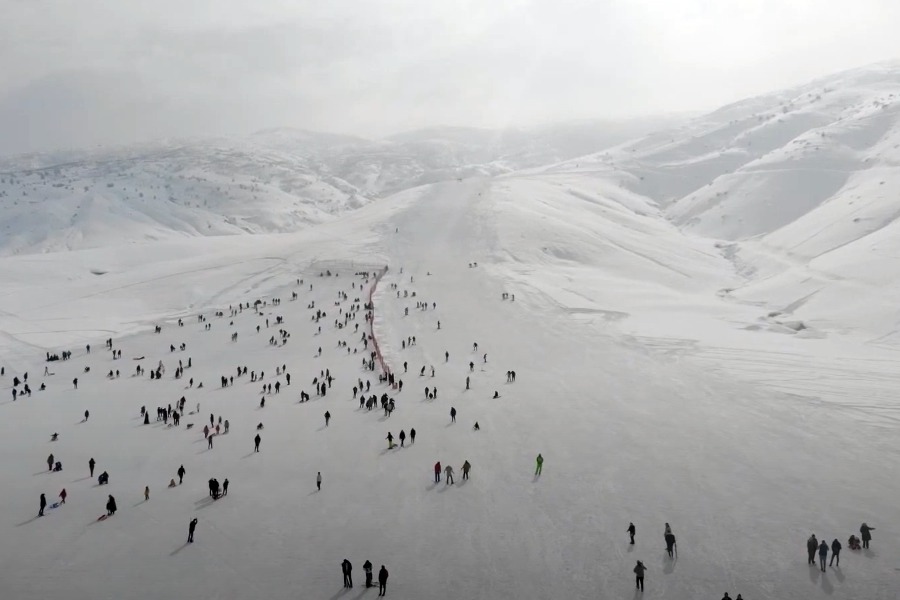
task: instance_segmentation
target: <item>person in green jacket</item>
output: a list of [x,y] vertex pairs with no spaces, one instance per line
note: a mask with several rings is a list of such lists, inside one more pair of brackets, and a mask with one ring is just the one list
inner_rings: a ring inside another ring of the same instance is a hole
[[537,476],[541,474],[542,470],[543,458],[541,454],[539,453],[536,459],[536,467],[535,476]]

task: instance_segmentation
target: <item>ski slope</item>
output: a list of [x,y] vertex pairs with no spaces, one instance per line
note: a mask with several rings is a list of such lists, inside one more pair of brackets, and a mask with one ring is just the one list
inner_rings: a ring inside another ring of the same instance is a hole
[[[763,302],[742,302],[721,291],[746,280],[721,242],[686,234],[665,220],[659,205],[600,174],[553,172],[447,182],[414,188],[295,234],[190,239],[0,259],[0,327],[7,394],[13,375],[28,371],[32,397],[0,402],[3,505],[0,511],[0,589],[7,598],[162,598],[169,597],[364,598],[362,562],[389,568],[388,596],[398,598],[635,598],[632,568],[639,558],[649,567],[643,598],[686,600],[742,594],[744,598],[896,598],[900,482],[890,475],[899,455],[895,441],[897,371],[890,350],[865,343],[861,334],[823,326],[819,335],[794,331],[774,317],[762,322]],[[374,333],[386,364],[405,382],[402,392],[390,391],[361,366],[359,335],[334,327],[334,318],[369,291],[353,273],[389,266],[374,295]],[[200,414],[183,417],[194,429],[141,425],[138,409],[173,403],[183,396]],[[842,567],[823,573],[805,565],[805,539],[812,533],[844,544]],[[218,379],[244,364],[273,384],[280,364],[286,364],[293,382],[260,406],[260,386],[243,377],[221,390]],[[394,415],[359,410],[351,389],[359,377],[397,399]],[[473,465],[469,482],[433,484],[432,465],[438,460],[459,470],[465,459]],[[864,520],[876,528],[870,551],[850,552],[845,542]],[[212,317],[213,310],[274,297],[259,316],[246,309],[235,319]],[[201,430],[211,412],[231,421],[209,451]],[[291,336],[285,346],[272,347],[265,319],[281,315]],[[42,378],[44,351],[73,349],[73,360],[51,364],[54,375]],[[388,451],[385,436],[415,427],[416,445]],[[68,503],[36,519],[40,492],[51,501],[65,487]],[[316,397],[310,382],[327,367],[336,380],[325,398]],[[161,381],[132,376],[136,363],[150,368],[162,360],[167,372]],[[678,560],[667,559],[661,534],[669,521],[678,540]],[[356,590],[343,590],[338,566],[345,557],[354,564]],[[229,496],[211,502],[205,481],[230,479]],[[90,456],[111,475],[108,488],[87,478]],[[99,523],[108,493],[117,498],[118,514]],[[101,342],[112,335],[124,358],[113,361]],[[188,470],[183,486],[165,488],[181,463]],[[194,363],[180,381],[172,377],[178,359]],[[62,473],[45,472],[49,452],[64,464]],[[199,518],[194,544],[185,544],[188,521]],[[263,422],[261,453],[252,452],[258,422]],[[637,545],[628,546],[627,523],[637,525]],[[533,476],[536,454],[545,457],[543,475]],[[436,400],[424,400],[424,386],[440,389]],[[310,302],[328,315],[315,324]],[[210,332],[197,322],[198,313],[209,317]],[[122,378],[108,381],[106,371],[119,368]],[[505,383],[507,370],[517,371],[517,383]],[[189,376],[205,387],[185,390]],[[313,398],[298,404],[301,388]]]

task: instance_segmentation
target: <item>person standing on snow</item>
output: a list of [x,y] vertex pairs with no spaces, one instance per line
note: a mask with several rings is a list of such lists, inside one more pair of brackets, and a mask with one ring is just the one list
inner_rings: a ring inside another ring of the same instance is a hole
[[440,483],[441,465],[439,461],[435,463],[434,468],[434,482],[436,483]]
[[67,493],[64,487],[58,496],[61,498],[60,504],[65,504],[67,496]]
[[815,556],[818,546],[818,542],[814,534],[809,537],[807,541],[808,563],[810,565],[815,565]]
[[666,548],[669,558],[673,558],[673,553],[676,543],[676,539],[670,528],[667,528],[667,533],[664,534],[664,538],[666,543]]
[[468,480],[469,478],[469,472],[471,468],[471,465],[467,459],[464,463],[461,468],[462,474],[462,479],[464,480]]
[[365,574],[365,587],[369,588],[373,587],[373,575],[372,573],[373,567],[372,563],[367,559],[363,566]]
[[644,574],[647,569],[645,565],[639,559],[636,565],[633,570],[636,576],[636,588],[642,592],[643,592],[644,588]]
[[345,588],[352,588],[352,565],[349,560],[345,558],[341,564]]
[[185,475],[186,471],[183,465],[183,463],[179,468],[177,472],[177,473],[179,477],[179,485],[182,484],[184,475]]
[[193,543],[195,539],[193,539],[196,526],[197,526],[198,520],[199,519],[195,518],[190,521],[189,526],[189,533],[187,541],[189,543]]
[[44,493],[40,493],[40,504],[38,516],[44,516],[44,511],[47,505],[47,503],[46,498]]
[[842,546],[838,539],[834,539],[831,546],[832,552],[832,556],[829,565],[830,567],[837,559],[838,566],[839,568],[839,557]]
[[406,435],[404,430],[401,430],[399,437],[401,443],[401,447],[404,447],[405,439],[406,439]]
[[47,457],[48,470],[52,471],[54,462],[54,456],[52,453]]
[[321,491],[322,478],[321,473],[322,472],[317,472],[316,482],[317,486],[317,491]]
[[862,542],[862,546],[865,550],[869,548],[869,543],[871,540],[871,531],[875,530],[875,527],[870,527],[865,523],[863,523],[860,528]]
[[455,408],[456,407],[451,407],[450,413],[451,419],[451,423],[455,423],[456,421],[456,416],[457,412]]
[[414,444],[416,435],[416,431],[413,427],[410,431],[410,436],[411,444]]
[[632,521],[631,523],[630,521],[628,529],[627,527],[627,532],[630,536],[630,544],[634,546],[635,542],[634,538],[636,533],[636,529]]
[[393,436],[391,432],[389,432],[386,438],[388,442],[388,447],[389,449],[393,449],[394,445],[393,440]]
[[326,427],[330,424],[329,423],[331,416],[329,411],[326,411],[324,415],[325,421],[325,425]]
[[829,548],[827,542],[823,539],[820,544],[818,548],[819,557],[820,563],[820,568],[822,572],[826,572],[826,561],[828,553]]
[[223,483],[222,486],[223,492],[223,496],[227,496],[229,484],[229,480],[226,478]]
[[106,507],[108,511],[108,515],[106,516],[111,516],[115,514],[117,507],[115,499],[112,495],[108,495],[108,501]]
[[149,501],[149,497],[150,493],[149,486],[145,486],[144,494],[145,498],[145,501]]
[[536,465],[535,476],[537,476],[541,475],[542,471],[543,458],[540,452],[536,458]]
[[255,452],[259,452],[259,448],[261,441],[261,437],[258,433],[254,438],[255,446]]
[[381,565],[379,573],[379,597],[386,596],[386,585],[389,575],[387,570],[384,565]]
[[445,485],[451,485],[454,483],[453,478],[453,474],[454,472],[452,466],[448,464],[444,469],[445,475]]

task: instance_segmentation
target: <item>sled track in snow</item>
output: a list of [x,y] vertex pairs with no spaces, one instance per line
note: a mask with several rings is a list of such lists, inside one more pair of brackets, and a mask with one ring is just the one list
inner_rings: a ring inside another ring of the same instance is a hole
[[388,271],[388,267],[384,266],[378,271],[374,281],[369,291],[367,302],[372,308],[370,311],[371,317],[369,324],[370,334],[372,338],[376,358],[384,374],[389,374],[390,370],[384,359],[379,346],[375,331],[374,323],[375,319],[375,306],[373,301],[373,297],[378,284],[382,278]]

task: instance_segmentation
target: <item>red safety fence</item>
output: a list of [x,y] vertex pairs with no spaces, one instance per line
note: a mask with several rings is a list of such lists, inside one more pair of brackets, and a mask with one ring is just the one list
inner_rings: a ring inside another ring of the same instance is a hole
[[375,279],[370,289],[368,299],[369,313],[370,317],[369,321],[370,333],[376,358],[384,374],[390,374],[390,368],[386,363],[380,349],[375,332],[374,322],[375,318],[375,306],[373,301],[373,297],[378,284],[383,276],[388,271],[388,267],[386,266],[376,274]]

